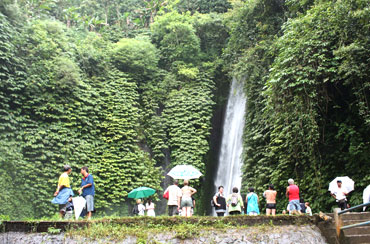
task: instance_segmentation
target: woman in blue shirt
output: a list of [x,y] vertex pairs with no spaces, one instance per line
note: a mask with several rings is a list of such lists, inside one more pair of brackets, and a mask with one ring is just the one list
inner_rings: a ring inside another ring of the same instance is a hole
[[249,187],[249,192],[246,197],[247,207],[247,214],[250,215],[259,215],[260,213],[258,205],[258,201],[259,201],[258,197],[256,193],[254,193],[254,189],[252,186],[250,189]]

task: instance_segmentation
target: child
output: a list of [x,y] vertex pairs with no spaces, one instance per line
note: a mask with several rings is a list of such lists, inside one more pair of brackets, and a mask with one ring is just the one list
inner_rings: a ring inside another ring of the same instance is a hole
[[145,206],[142,204],[141,199],[137,199],[138,215],[140,216],[144,216],[145,214]]
[[309,202],[305,202],[305,206],[306,208],[305,213],[310,216],[312,216],[312,211],[309,205],[311,204]]
[[141,203],[141,199],[137,199],[133,209],[132,212],[134,216],[144,216],[145,206]]

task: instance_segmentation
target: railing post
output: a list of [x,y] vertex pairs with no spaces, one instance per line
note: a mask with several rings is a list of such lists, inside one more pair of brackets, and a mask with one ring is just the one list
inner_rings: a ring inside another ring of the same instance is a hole
[[340,234],[341,228],[343,224],[341,215],[337,214],[342,210],[339,208],[335,208],[334,211],[334,217],[336,229],[337,235],[339,238]]

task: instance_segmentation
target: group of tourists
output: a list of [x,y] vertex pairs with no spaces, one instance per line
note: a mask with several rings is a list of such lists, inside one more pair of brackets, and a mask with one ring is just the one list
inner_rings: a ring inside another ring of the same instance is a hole
[[[54,199],[53,197],[52,203],[59,205],[59,213],[61,218],[65,218],[67,213],[68,214],[72,212],[73,208],[72,196],[74,196],[73,190],[71,189],[69,177],[73,169],[68,165],[63,166],[63,172],[60,176],[58,182],[57,188],[54,194]],[[80,172],[82,176],[81,181],[80,187],[78,190],[79,195],[85,198],[86,202],[85,211],[83,211],[82,216],[86,215],[88,219],[91,219],[92,213],[94,210],[94,203],[95,187],[93,177],[89,172],[88,167],[85,166],[81,168]]]
[[[195,200],[193,196],[197,191],[197,190],[189,186],[189,180],[184,180],[183,184],[184,186],[180,189],[178,180],[174,180],[173,185],[171,185],[164,191],[163,198],[167,199],[168,213],[169,216],[173,216],[178,215],[186,217],[191,217],[193,214],[195,206]],[[144,207],[141,199],[137,199],[132,211],[133,215],[144,216],[146,211],[146,216],[155,216],[155,206],[149,197]]]
[[[235,215],[242,214],[246,209],[246,214],[252,216],[260,214],[259,207],[259,199],[258,195],[254,191],[256,190],[252,187],[249,188],[249,193],[247,194],[244,202],[241,196],[238,192],[239,191],[237,187],[234,187],[231,194],[225,197],[224,192],[224,187],[219,185],[218,191],[214,196],[211,202],[212,205],[215,209],[217,216],[224,216],[227,211],[229,215]],[[299,187],[295,184],[293,179],[288,180],[288,185],[286,189],[286,195],[289,200],[288,208],[289,214],[300,214],[304,213],[312,216],[312,211],[310,207],[308,202],[302,204],[299,194]],[[276,200],[277,192],[271,183],[263,194],[266,199],[266,215],[276,215]]]
[[149,198],[144,206],[141,199],[137,199],[133,209],[132,211],[133,215],[142,216],[144,216],[146,211],[146,215],[149,216],[154,217],[156,216],[155,211],[155,205],[150,198]]
[[[260,214],[259,205],[259,198],[253,187],[250,187],[244,202],[237,187],[234,187],[231,194],[226,197],[224,193],[224,187],[219,185],[218,192],[212,197],[211,204],[215,210],[217,216],[224,216],[226,212],[230,215],[236,215],[244,213],[251,216]],[[187,217],[191,217],[193,213],[195,205],[195,201],[193,197],[197,190],[191,187],[188,180],[184,180],[182,189],[180,188],[178,180],[174,180],[174,183],[165,190],[163,197],[167,199],[168,211],[169,216],[179,215]],[[73,209],[72,197],[74,194],[70,184],[69,176],[72,170],[69,165],[65,165],[63,169],[63,173],[60,175],[52,203],[59,204],[59,215],[63,218],[69,213],[71,213]],[[282,211],[283,214],[289,212],[289,214],[307,214],[312,216],[312,212],[309,202],[304,202],[299,193],[299,187],[295,184],[293,179],[289,179],[286,191],[286,196],[289,200],[287,209]],[[86,202],[85,208],[81,216],[86,215],[90,220],[94,209],[94,203],[95,187],[93,177],[89,172],[88,167],[82,167],[80,171],[82,176],[80,187],[78,190],[79,195],[85,198]],[[277,192],[271,183],[263,194],[263,196],[266,200],[266,215],[276,215],[276,200]],[[148,216],[155,216],[155,205],[150,198],[144,205],[141,199],[137,199],[133,211],[134,215],[142,216],[146,214]],[[349,207],[346,196],[349,194],[342,186],[342,181],[338,179],[336,189],[330,193],[335,198],[339,208],[344,209]]]
[[187,217],[191,217],[193,214],[195,203],[193,196],[197,191],[197,190],[189,186],[189,180],[184,180],[184,186],[180,189],[178,180],[174,180],[174,183],[165,190],[163,197],[169,201],[167,201],[168,211],[168,215],[171,216],[178,215]]

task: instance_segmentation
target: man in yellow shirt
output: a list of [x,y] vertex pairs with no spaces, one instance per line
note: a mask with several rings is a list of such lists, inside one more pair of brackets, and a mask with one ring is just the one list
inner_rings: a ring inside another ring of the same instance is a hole
[[59,204],[59,208],[60,216],[63,217],[66,211],[67,203],[71,195],[72,196],[73,196],[73,192],[70,187],[69,174],[70,174],[72,170],[70,166],[69,165],[65,165],[63,169],[64,172],[60,175],[58,182],[58,185],[55,193],[54,194],[55,198],[53,199],[52,203]]

